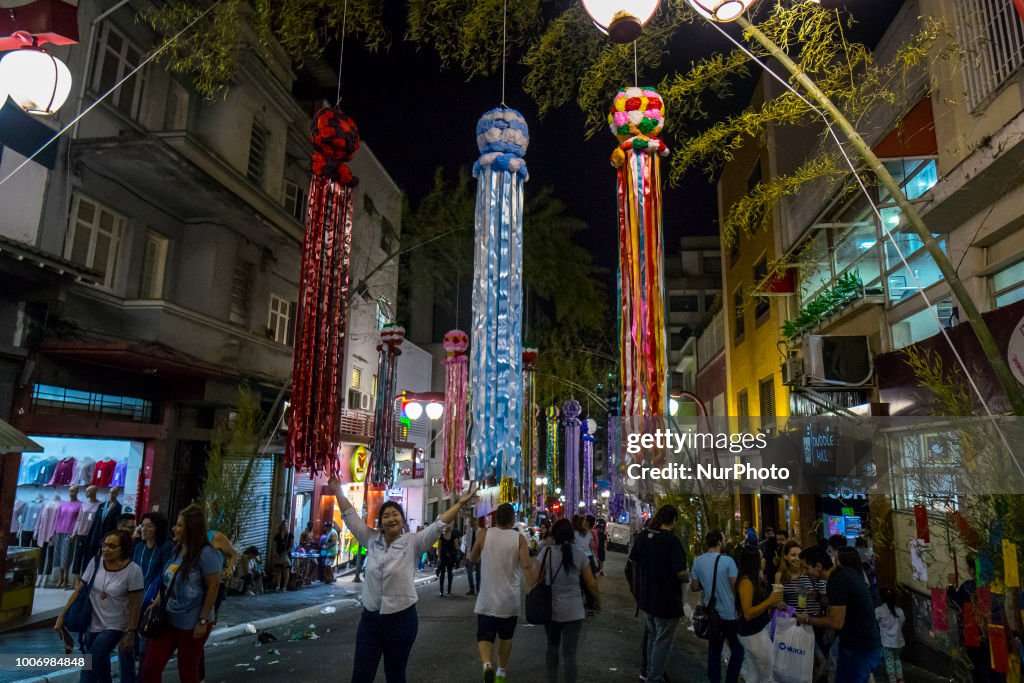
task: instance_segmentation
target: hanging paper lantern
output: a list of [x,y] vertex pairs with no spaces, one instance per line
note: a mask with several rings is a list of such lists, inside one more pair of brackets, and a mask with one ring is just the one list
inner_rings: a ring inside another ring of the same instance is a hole
[[619,439],[620,425],[618,411],[618,398],[614,396],[609,399],[608,424],[607,460],[611,487],[611,494],[609,504],[609,513],[612,520],[619,521],[621,517],[626,514],[625,494],[622,475],[622,466],[619,447]]
[[443,469],[442,483],[445,493],[460,493],[465,475],[466,451],[466,429],[468,374],[468,358],[466,354],[469,346],[469,336],[461,330],[452,330],[444,335],[443,346],[447,358],[442,362],[446,369],[446,387],[443,428],[444,434]]
[[359,135],[354,121],[338,109],[328,108],[319,111],[313,121],[311,136],[314,146],[311,181],[299,287],[299,305],[293,371],[293,381],[286,461],[288,466],[308,469],[312,475],[324,472],[339,477],[340,403],[340,376],[343,372],[346,342],[345,336],[350,262],[354,188],[358,181],[346,165],[359,146]]
[[523,456],[521,460],[519,481],[524,492],[524,504],[533,502],[535,495],[534,491],[538,462],[536,431],[537,427],[535,397],[534,376],[538,354],[538,349],[530,347],[525,347],[522,352],[523,370],[523,394],[524,398],[523,423],[523,431],[521,440]]
[[626,416],[647,415],[664,416],[668,407],[667,356],[664,305],[665,296],[662,235],[660,158],[669,152],[658,137],[664,124],[664,102],[653,88],[622,88],[615,98],[608,119],[611,130],[620,143],[612,155],[612,163],[618,170],[618,205],[620,256],[619,280],[620,300],[620,358],[623,400],[621,413]]
[[550,406],[545,410],[546,422],[546,468],[548,475],[548,489],[546,493],[549,495],[560,486],[558,454],[558,426],[559,412],[556,406]]
[[405,339],[405,328],[395,324],[388,324],[383,327],[380,333],[378,368],[378,384],[373,445],[369,479],[373,485],[390,487],[394,480],[394,429],[395,417],[397,356],[401,355],[400,347]]
[[527,124],[520,113],[499,107],[484,114],[477,124],[477,142],[481,155],[473,167],[473,174],[478,180],[476,203],[472,341],[470,367],[472,414],[471,448],[476,464],[476,478],[493,475],[499,483],[504,477],[518,477],[522,402],[522,225],[523,185],[528,176],[524,158],[529,140]]
[[566,511],[578,512],[578,503],[582,501],[580,497],[581,489],[579,462],[580,458],[580,422],[581,407],[577,400],[567,400],[563,405],[562,409],[565,447],[563,460],[565,464],[564,494],[566,498]]
[[594,488],[593,465],[594,443],[595,439],[594,434],[591,430],[591,425],[593,425],[596,432],[596,422],[592,419],[588,419],[581,422],[583,461],[583,466],[582,489],[581,493],[583,502],[585,502],[588,513],[593,513],[592,505]]

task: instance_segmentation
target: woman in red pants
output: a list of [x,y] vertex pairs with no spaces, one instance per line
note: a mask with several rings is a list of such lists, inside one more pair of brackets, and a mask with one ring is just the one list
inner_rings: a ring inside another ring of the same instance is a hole
[[179,680],[183,683],[199,683],[203,650],[215,620],[214,609],[219,589],[221,565],[220,557],[208,541],[204,513],[200,506],[193,504],[182,510],[173,529],[173,537],[177,546],[171,560],[163,571],[162,579],[169,621],[169,626],[161,636],[148,642],[142,666],[142,683],[161,683],[163,670],[173,653],[177,651]]

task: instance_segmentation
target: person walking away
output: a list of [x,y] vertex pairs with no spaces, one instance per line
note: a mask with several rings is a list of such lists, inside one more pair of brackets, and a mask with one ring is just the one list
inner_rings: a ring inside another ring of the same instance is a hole
[[[577,514],[572,517],[572,525],[576,535],[574,541],[578,549],[584,554],[587,559],[587,563],[592,567],[596,566],[593,559],[594,555],[592,536],[588,527],[585,516]],[[588,616],[593,616],[595,609],[592,597],[586,587],[581,582],[581,587]]]
[[545,625],[547,641],[545,660],[548,683],[557,683],[560,662],[563,671],[565,683],[577,683],[577,648],[585,615],[580,586],[582,582],[595,598],[595,609],[600,609],[600,596],[598,584],[591,571],[585,556],[574,543],[576,535],[571,522],[564,518],[556,521],[547,537],[552,541],[542,546],[538,560],[538,569],[531,581],[532,586],[543,580],[551,587],[551,622]]
[[597,551],[598,575],[604,576],[603,567],[606,559],[607,537],[606,525],[603,521],[597,525],[597,536],[598,540]]
[[144,585],[143,573],[140,567],[132,561],[132,539],[129,531],[115,530],[102,539],[100,556],[87,564],[67,604],[55,623],[54,629],[59,634],[63,632],[66,613],[83,588],[91,582],[89,597],[92,613],[88,631],[82,636],[82,652],[91,656],[91,670],[82,670],[80,678],[81,683],[111,683],[112,677],[110,656],[115,649],[121,644],[125,651],[133,650]]
[[812,578],[827,578],[828,611],[824,617],[813,617],[806,613],[797,613],[798,622],[835,629],[838,633],[838,656],[835,683],[867,683],[881,660],[882,648],[879,627],[868,587],[864,580],[859,555],[854,548],[843,548],[837,552],[841,566],[835,567],[825,552],[816,547],[803,550],[801,556]]
[[466,493],[424,530],[408,534],[406,518],[401,506],[393,501],[384,502],[378,510],[376,529],[370,529],[341,491],[340,480],[333,478],[328,481],[328,493],[333,494],[346,526],[367,551],[361,600],[363,607],[357,631],[351,683],[372,683],[383,657],[386,683],[405,683],[407,662],[418,631],[418,618],[416,608],[415,569],[417,558],[440,537],[447,526],[455,520],[461,508],[476,495],[477,483],[472,483]]
[[[505,502],[495,510],[495,526],[481,531],[470,553],[470,559],[481,564],[488,578],[488,585],[482,588],[477,598],[474,611],[477,615],[477,643],[483,667],[483,680],[487,683],[504,683],[515,630],[520,609],[520,594],[521,576],[525,574],[529,580],[534,574],[526,538],[515,528],[515,510],[511,504]],[[498,642],[497,653],[497,669],[494,668],[494,645],[496,638]]]
[[633,589],[639,608],[644,613],[646,650],[645,669],[640,673],[649,682],[660,683],[666,680],[665,674],[679,620],[683,613],[682,584],[690,580],[685,553],[681,542],[674,532],[678,514],[674,505],[664,505],[656,512],[648,528],[639,535],[629,555],[631,571],[627,577]]
[[736,588],[739,609],[738,613],[737,634],[744,651],[744,659],[747,664],[747,672],[744,676],[745,683],[759,683],[772,681],[773,676],[773,652],[770,631],[770,624],[773,608],[783,602],[783,592],[779,583],[780,590],[766,591],[761,580],[761,575],[766,563],[759,549],[744,547],[741,553]]
[[205,644],[216,619],[215,607],[221,580],[222,561],[220,556],[208,540],[204,510],[200,505],[193,503],[180,512],[172,531],[176,544],[175,552],[162,574],[163,594],[168,615],[168,626],[160,637],[148,641],[142,665],[142,683],[161,683],[164,668],[172,655],[177,652],[178,679],[182,683],[199,683],[202,679],[201,669]]
[[273,537],[270,544],[270,562],[272,574],[272,589],[279,592],[287,589],[291,572],[291,564],[290,553],[295,544],[294,535],[290,532],[286,520],[281,520]]
[[451,594],[453,578],[453,574],[457,559],[457,549],[456,540],[453,536],[453,530],[450,526],[442,535],[439,541],[439,582],[440,594],[443,598],[445,594],[445,578],[447,572],[448,586],[447,594]]
[[[174,543],[168,539],[168,521],[161,513],[150,512],[143,515],[140,527],[141,540],[134,545],[133,562],[141,567],[143,574],[144,590],[139,614],[143,614],[158,592],[161,573],[173,555]],[[146,648],[146,639],[137,635],[135,646],[129,650],[119,647],[118,651],[122,683],[134,683],[137,679],[138,667]]]
[[470,527],[462,537],[461,551],[465,558],[465,567],[469,588],[467,595],[476,595],[480,585],[481,571],[480,563],[471,561],[470,554],[476,543],[478,535],[480,532],[479,523],[476,517],[470,518]]
[[896,606],[896,593],[891,587],[883,587],[880,592],[883,604],[875,608],[875,616],[879,626],[883,652],[883,656],[889,683],[903,683],[903,671],[900,657],[901,651],[905,644],[902,629],[905,622],[905,615],[903,609]]
[[707,665],[709,683],[721,683],[722,650],[725,642],[729,642],[730,656],[724,683],[737,683],[744,658],[744,650],[738,638],[738,627],[735,600],[735,586],[739,570],[734,560],[723,552],[724,535],[719,531],[711,531],[706,535],[705,542],[706,552],[695,559],[693,564],[691,590],[695,592],[703,592],[702,603],[707,605],[711,598],[709,594],[714,586],[715,608],[721,619],[721,636],[708,641]]

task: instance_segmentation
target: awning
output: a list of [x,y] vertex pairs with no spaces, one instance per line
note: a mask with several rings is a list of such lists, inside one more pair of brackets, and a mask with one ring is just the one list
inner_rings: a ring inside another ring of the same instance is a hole
[[5,421],[0,420],[0,454],[12,453],[31,452],[38,453],[44,451],[43,447],[30,439],[18,430]]

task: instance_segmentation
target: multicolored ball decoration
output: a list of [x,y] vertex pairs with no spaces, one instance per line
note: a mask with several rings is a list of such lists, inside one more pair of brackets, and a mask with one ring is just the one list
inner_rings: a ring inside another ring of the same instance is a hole
[[460,493],[465,476],[466,462],[468,399],[468,358],[466,354],[469,347],[469,336],[465,331],[455,329],[445,333],[442,346],[446,353],[446,358],[442,362],[446,369],[446,381],[445,410],[443,416],[444,443],[442,485],[446,493]]
[[657,91],[651,88],[632,87],[620,89],[614,100],[609,118],[611,130],[620,143],[611,157],[618,176],[617,196],[619,227],[620,356],[622,396],[622,414],[628,417],[641,415],[666,416],[668,409],[668,375],[664,303],[665,297],[660,158],[669,152],[658,137],[664,125],[664,103]]
[[355,187],[359,180],[353,176],[347,164],[358,149],[360,141],[358,129],[353,119],[339,109],[329,107],[320,110],[313,119],[311,135],[315,149],[312,159],[311,169],[314,175],[340,183],[341,185]]
[[523,407],[522,336],[523,288],[522,284],[523,212],[524,183],[528,176],[524,156],[529,144],[528,126],[519,112],[503,107],[486,112],[477,123],[476,134],[480,155],[472,170],[478,181],[475,214],[474,277],[472,296],[472,320],[470,358],[472,425],[470,444],[477,479],[493,477],[500,483],[506,477],[519,478],[521,419]]
[[339,385],[344,370],[354,187],[357,181],[347,166],[359,145],[359,133],[354,121],[340,110],[331,108],[319,111],[312,123],[313,160],[299,287],[299,309],[293,365],[291,408],[286,456],[288,466],[309,470],[310,476],[323,472],[339,477],[340,417],[341,409]]

